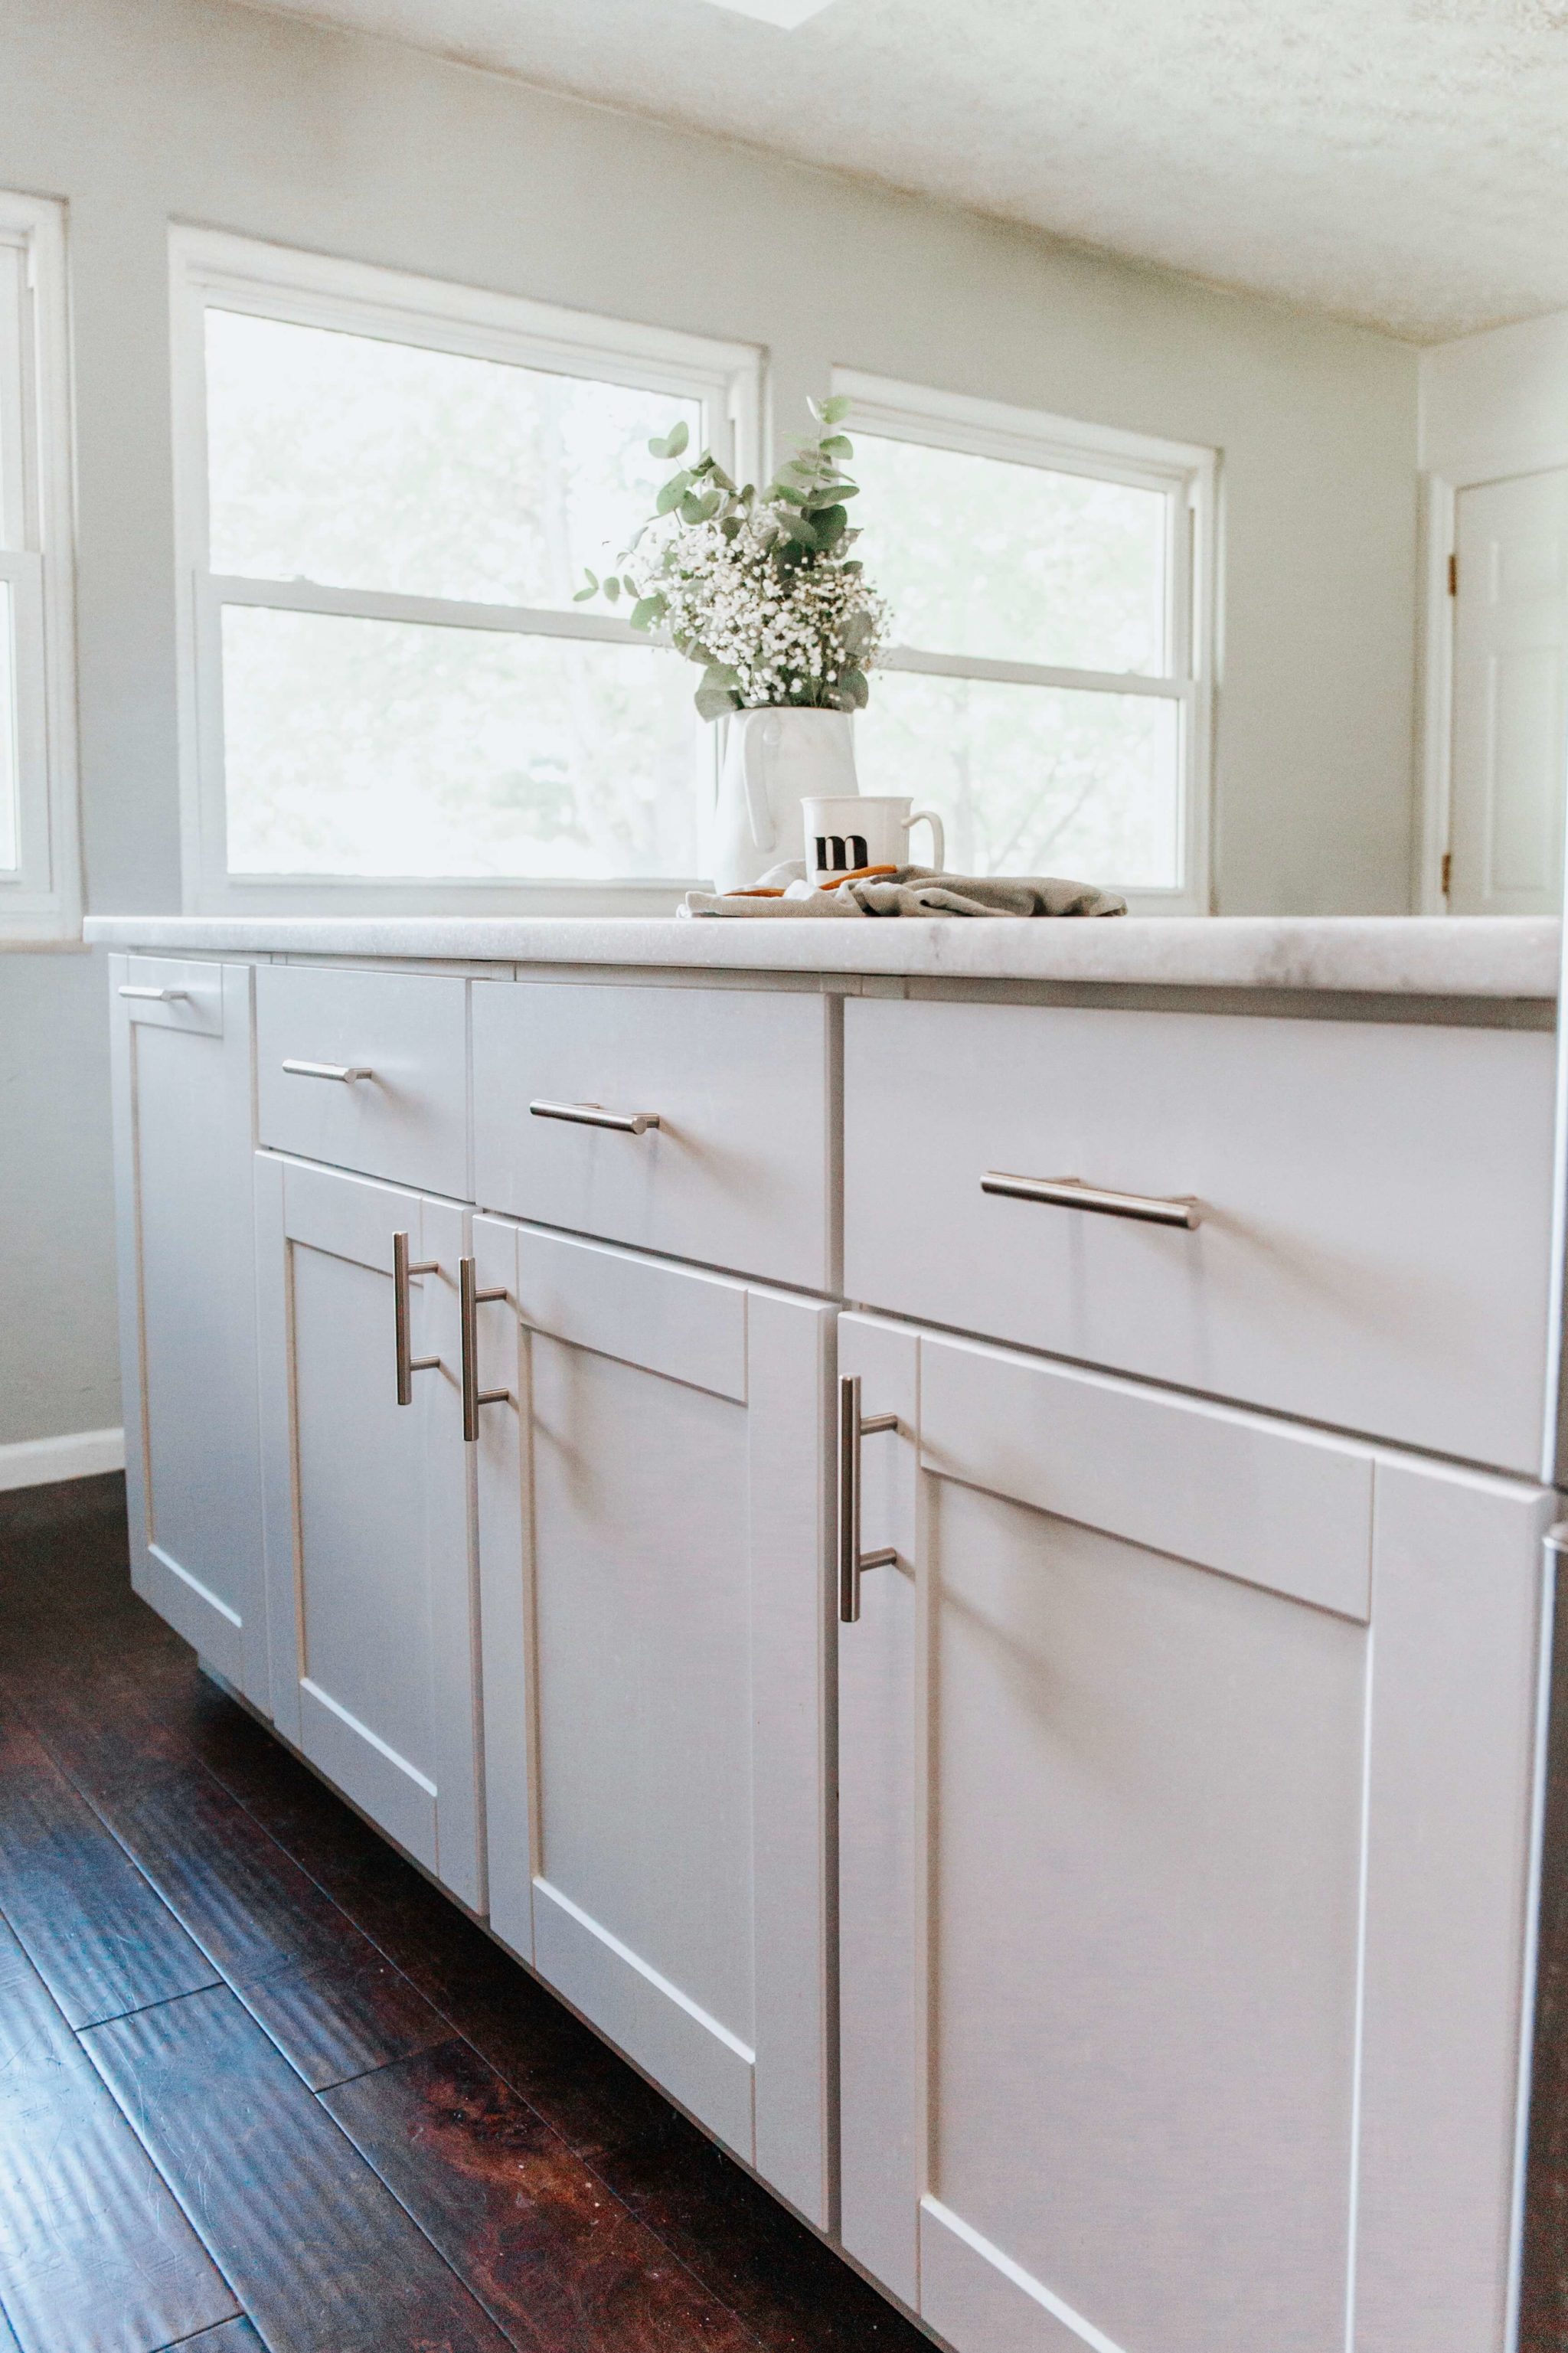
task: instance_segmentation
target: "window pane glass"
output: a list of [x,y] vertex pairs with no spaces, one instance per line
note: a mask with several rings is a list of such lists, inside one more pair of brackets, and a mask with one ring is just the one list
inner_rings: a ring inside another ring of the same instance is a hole
[[854,431],[855,458],[849,469],[862,488],[853,516],[865,533],[856,552],[893,608],[892,641],[922,649],[1109,671],[1163,673],[1166,531],[1170,502],[1165,493]]
[[913,795],[918,806],[933,806],[945,823],[950,871],[973,873],[1052,874],[1104,885],[1170,889],[1180,885],[1179,705],[1160,698],[1000,684],[882,671],[874,680],[869,708],[858,721],[857,759],[863,791]]
[[583,584],[583,567],[610,568],[668,469],[649,456],[647,440],[682,418],[699,443],[701,408],[695,400],[212,309],[206,315],[211,567],[217,573],[492,603],[562,607]]
[[14,608],[10,584],[0,579],[0,870],[15,871],[18,866],[17,810],[19,766],[16,705]]
[[697,874],[698,776],[705,753],[710,786],[711,734],[694,718],[688,666],[661,649],[226,607],[222,617],[229,871],[359,877],[690,878]]

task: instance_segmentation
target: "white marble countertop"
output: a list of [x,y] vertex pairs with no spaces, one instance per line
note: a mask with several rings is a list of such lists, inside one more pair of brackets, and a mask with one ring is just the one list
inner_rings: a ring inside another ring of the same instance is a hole
[[633,966],[1159,987],[1322,991],[1436,997],[1553,999],[1557,992],[1561,926],[1550,918],[1298,918],[778,921],[656,917],[180,917],[150,915],[88,918],[84,934],[93,944],[179,954],[276,955],[478,963]]

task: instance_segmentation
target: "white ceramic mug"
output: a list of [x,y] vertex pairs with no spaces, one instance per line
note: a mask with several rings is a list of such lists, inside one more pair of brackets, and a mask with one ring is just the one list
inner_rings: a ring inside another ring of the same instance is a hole
[[939,872],[945,867],[945,841],[942,820],[932,810],[914,810],[910,796],[862,795],[853,797],[803,797],[805,862],[809,880],[816,886],[828,885],[850,872],[868,866],[902,866],[910,862],[908,837],[912,827],[923,821],[931,827],[932,840],[931,864]]

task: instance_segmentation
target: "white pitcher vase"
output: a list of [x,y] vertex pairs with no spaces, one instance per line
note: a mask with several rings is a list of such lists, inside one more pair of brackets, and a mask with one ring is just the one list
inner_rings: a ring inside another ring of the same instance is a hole
[[728,740],[715,807],[711,843],[711,868],[720,892],[745,888],[780,861],[804,857],[804,798],[858,795],[851,713],[823,709],[787,707],[737,712],[728,722]]

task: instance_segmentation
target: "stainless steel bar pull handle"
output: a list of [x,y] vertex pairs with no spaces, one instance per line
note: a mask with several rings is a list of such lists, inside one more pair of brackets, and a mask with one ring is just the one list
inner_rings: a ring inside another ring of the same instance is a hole
[[1199,1225],[1203,1212],[1200,1201],[1189,1197],[1171,1198],[1147,1197],[1092,1187],[1075,1177],[1043,1178],[989,1170],[982,1179],[981,1190],[988,1194],[1191,1230]]
[[860,1578],[865,1570],[893,1564],[899,1556],[895,1546],[862,1551],[860,1542],[860,1441],[865,1435],[898,1430],[898,1416],[889,1413],[862,1419],[860,1408],[861,1384],[859,1376],[842,1376],[839,1381],[839,1418],[837,1522],[838,1611],[841,1623],[855,1624],[860,1618]]
[[393,1235],[393,1262],[396,1402],[400,1408],[413,1403],[413,1375],[416,1371],[439,1367],[439,1356],[413,1357],[411,1350],[410,1301],[409,1282],[412,1275],[439,1272],[438,1261],[411,1262],[409,1255],[409,1234],[399,1230]]
[[641,1112],[627,1113],[611,1112],[596,1104],[535,1100],[530,1103],[530,1113],[533,1116],[639,1135],[660,1125],[659,1115]]
[[482,1391],[479,1388],[478,1360],[477,1308],[479,1304],[504,1300],[508,1296],[505,1287],[478,1288],[476,1259],[465,1255],[459,1261],[459,1279],[463,1442],[475,1442],[479,1436],[479,1413],[483,1405],[511,1400],[511,1392],[505,1388]]
[[374,1077],[374,1071],[369,1066],[349,1066],[286,1058],[280,1065],[285,1073],[347,1083],[369,1080]]
[[117,994],[123,998],[152,1002],[171,1003],[178,1001],[188,1001],[188,992],[183,989],[144,985],[121,984]]

